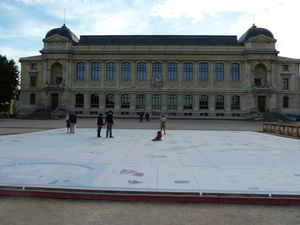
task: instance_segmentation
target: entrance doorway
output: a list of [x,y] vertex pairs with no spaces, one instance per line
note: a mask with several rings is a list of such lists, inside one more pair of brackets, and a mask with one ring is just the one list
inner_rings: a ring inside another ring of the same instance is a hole
[[59,97],[57,93],[53,93],[52,95],[51,93],[51,110],[53,110],[57,108],[58,106],[58,97]]
[[258,111],[261,112],[261,113],[266,111],[266,96],[258,96]]

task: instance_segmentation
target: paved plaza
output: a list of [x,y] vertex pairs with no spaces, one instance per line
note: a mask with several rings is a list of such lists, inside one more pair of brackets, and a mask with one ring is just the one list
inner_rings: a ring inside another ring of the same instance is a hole
[[95,128],[78,128],[75,134],[67,134],[65,128],[30,133],[0,136],[0,144],[6,148],[1,148],[0,171],[0,185],[52,187],[80,189],[164,192],[231,193],[275,194],[300,195],[300,167],[299,163],[300,155],[300,141],[252,131],[224,131],[168,130],[161,143],[151,141],[157,130],[151,129],[113,129],[114,138],[104,138],[106,129],[103,129],[102,138],[96,138]]

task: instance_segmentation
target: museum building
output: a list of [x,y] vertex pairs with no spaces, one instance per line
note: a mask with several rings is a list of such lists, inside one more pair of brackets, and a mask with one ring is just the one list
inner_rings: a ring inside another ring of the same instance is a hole
[[82,116],[92,116],[112,110],[117,117],[130,117],[135,116],[140,112],[148,112],[153,116],[165,115],[169,117],[216,118],[246,118],[250,111],[262,112],[275,110],[287,114],[299,113],[300,105],[300,82],[299,71],[300,59],[295,59],[278,56],[279,52],[275,47],[276,40],[270,31],[253,25],[238,39],[236,35],[104,35],[83,35],[78,38],[70,29],[64,26],[50,30],[43,39],[44,45],[40,55],[20,58],[21,68],[21,87],[18,105],[18,116],[25,116],[41,109],[50,111],[54,114],[60,111],[73,111]]

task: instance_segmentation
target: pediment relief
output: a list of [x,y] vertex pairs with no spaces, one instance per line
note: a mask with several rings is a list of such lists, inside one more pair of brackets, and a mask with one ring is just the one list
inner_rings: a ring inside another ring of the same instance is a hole
[[68,42],[69,40],[68,38],[61,36],[57,34],[55,35],[54,35],[50,37],[43,40],[45,42]]
[[272,42],[272,43],[276,42],[276,40],[264,35],[259,35],[254,37],[253,37],[248,40],[248,42],[256,43],[260,42],[258,43],[268,43]]

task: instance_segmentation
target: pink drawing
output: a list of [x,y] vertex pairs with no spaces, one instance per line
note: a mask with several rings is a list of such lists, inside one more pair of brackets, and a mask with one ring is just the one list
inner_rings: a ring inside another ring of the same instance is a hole
[[144,175],[144,173],[138,172],[134,170],[124,169],[122,169],[120,173],[121,174],[127,175],[136,176],[140,177]]

